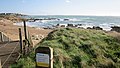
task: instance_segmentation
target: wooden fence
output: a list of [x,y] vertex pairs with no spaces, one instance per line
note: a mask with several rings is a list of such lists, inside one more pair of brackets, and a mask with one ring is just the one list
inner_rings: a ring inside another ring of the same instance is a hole
[[3,32],[0,32],[0,42],[4,42],[12,40],[6,36]]
[[9,37],[8,37],[2,32],[0,32],[0,68],[9,68],[10,65],[16,62],[16,60],[18,60],[20,56],[28,55],[32,49],[32,44],[33,46],[32,42],[29,32],[27,30],[26,23],[24,20],[24,28],[25,38],[23,41],[22,36],[21,28],[19,28],[19,39],[21,40],[15,41],[11,41]]

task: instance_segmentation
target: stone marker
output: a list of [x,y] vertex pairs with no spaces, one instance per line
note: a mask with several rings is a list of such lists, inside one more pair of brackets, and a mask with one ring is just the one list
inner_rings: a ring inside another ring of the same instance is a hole
[[36,57],[36,68],[53,68],[53,59],[52,61],[53,57],[53,49],[49,47],[39,47],[35,50],[36,54],[35,53]]

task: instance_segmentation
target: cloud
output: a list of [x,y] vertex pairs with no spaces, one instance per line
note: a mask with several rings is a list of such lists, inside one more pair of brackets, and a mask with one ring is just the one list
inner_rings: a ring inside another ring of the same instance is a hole
[[67,3],[71,2],[69,1],[71,0],[66,0]]

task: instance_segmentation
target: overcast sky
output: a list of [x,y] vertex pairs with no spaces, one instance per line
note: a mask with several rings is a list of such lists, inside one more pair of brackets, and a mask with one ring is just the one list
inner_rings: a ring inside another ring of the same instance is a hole
[[120,0],[0,0],[0,12],[6,12],[21,13],[35,15],[92,15],[107,16],[105,15],[110,16],[120,16]]

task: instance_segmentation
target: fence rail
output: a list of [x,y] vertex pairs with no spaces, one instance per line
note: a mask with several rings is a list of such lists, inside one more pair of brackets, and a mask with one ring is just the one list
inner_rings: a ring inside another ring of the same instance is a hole
[[8,37],[2,32],[0,32],[0,42],[3,42],[10,41],[12,40]]

